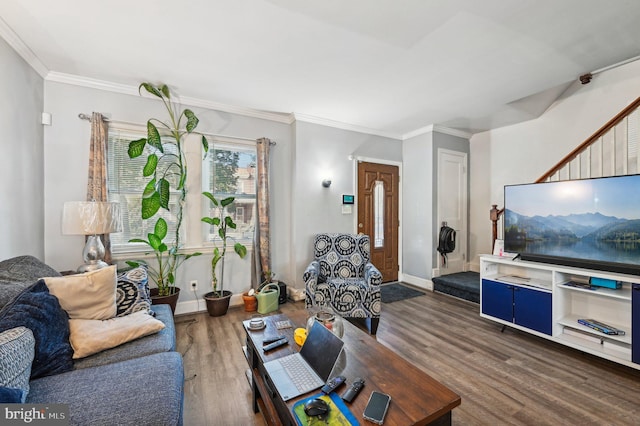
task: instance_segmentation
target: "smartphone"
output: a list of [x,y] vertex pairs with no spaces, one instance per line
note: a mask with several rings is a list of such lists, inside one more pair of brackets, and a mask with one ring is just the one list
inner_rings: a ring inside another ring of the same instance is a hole
[[363,415],[365,419],[380,425],[382,425],[384,420],[385,415],[386,415],[391,398],[389,395],[377,391],[373,391],[371,394]]

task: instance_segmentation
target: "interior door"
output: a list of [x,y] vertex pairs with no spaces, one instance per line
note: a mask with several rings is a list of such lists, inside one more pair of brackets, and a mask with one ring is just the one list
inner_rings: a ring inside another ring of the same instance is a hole
[[438,180],[437,185],[438,191],[437,195],[438,227],[434,247],[434,252],[438,244],[440,226],[444,223],[456,231],[456,241],[455,250],[447,255],[446,264],[442,261],[442,257],[437,253],[438,262],[440,275],[466,271],[467,227],[468,204],[467,185],[467,154],[462,152],[438,149]]
[[388,165],[365,162],[358,162],[358,232],[370,235],[371,262],[380,270],[383,277],[383,282],[397,281],[399,265],[398,259],[399,209],[399,170],[397,166]]

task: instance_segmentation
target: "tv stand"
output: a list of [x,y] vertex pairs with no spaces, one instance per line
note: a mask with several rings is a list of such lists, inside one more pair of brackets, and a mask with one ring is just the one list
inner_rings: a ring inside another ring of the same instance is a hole
[[[615,362],[640,370],[640,276],[629,275],[521,260],[515,261],[508,257],[484,255],[480,259],[481,290],[480,295],[480,315],[503,325],[512,327]],[[594,319],[624,331],[624,335],[608,335],[578,323],[578,319]],[[591,277],[613,280],[623,283],[619,289],[599,287],[592,289],[572,285],[572,282],[588,282]]]

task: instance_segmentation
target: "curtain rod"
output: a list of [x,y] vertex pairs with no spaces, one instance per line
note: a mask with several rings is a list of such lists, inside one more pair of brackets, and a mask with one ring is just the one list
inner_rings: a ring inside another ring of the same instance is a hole
[[[251,138],[234,136],[218,134],[215,134],[203,132],[205,135],[215,137],[225,138],[257,142],[257,139],[253,139]],[[112,120],[107,117],[103,115],[104,121],[111,123],[119,123],[131,125],[142,126],[140,123],[121,121]],[[78,118],[82,120],[91,121],[91,115],[83,113],[79,113]],[[270,141],[270,145],[272,146],[276,145],[276,141]]]

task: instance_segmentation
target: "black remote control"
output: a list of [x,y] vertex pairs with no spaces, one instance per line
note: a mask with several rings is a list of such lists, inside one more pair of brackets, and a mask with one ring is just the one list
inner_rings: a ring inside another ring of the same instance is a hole
[[263,346],[263,351],[267,352],[268,351],[279,347],[288,344],[288,340],[285,338],[283,338],[267,345]]
[[276,342],[277,341],[282,339],[286,339],[286,336],[284,335],[280,335],[278,336],[277,336],[269,338],[265,338],[263,341],[263,345],[265,345]]
[[347,379],[343,376],[336,376],[328,381],[321,389],[322,393],[329,394],[343,384],[346,380]]
[[346,402],[351,402],[358,394],[364,386],[365,381],[361,378],[357,378],[352,384],[350,388],[345,391],[341,398]]

